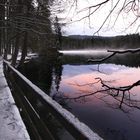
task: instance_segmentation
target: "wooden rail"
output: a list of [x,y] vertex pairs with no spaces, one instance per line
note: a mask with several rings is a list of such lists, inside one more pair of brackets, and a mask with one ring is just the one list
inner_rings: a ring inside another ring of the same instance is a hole
[[[43,105],[45,105],[46,108],[49,109],[50,113],[60,122],[73,137],[77,140],[102,140],[102,138],[95,133],[87,126],[83,123],[78,120],[74,115],[65,109],[39,88],[35,85],[23,75],[13,67],[12,67],[8,61],[4,60],[4,65],[6,73],[11,72],[22,81],[22,86],[24,89],[25,92],[25,87],[28,87],[28,89],[34,91],[31,93],[27,93],[25,94],[30,94],[29,97],[24,96],[24,94],[23,92],[20,96],[24,97],[24,101],[23,99],[20,101],[18,102],[24,102],[24,108],[28,108],[26,109],[29,110],[29,113],[32,112],[31,114],[34,115],[30,118],[35,118],[35,122],[37,121],[41,122],[38,124],[42,124],[42,125],[44,129],[43,132],[41,129],[41,132],[45,133],[46,130],[48,135],[49,132],[48,129],[44,126],[42,120],[40,119],[39,112],[36,108],[36,106],[35,104],[30,102],[30,98],[37,97]],[[49,135],[50,139],[54,139],[50,133]],[[38,134],[38,139],[42,139],[41,138]],[[42,119],[45,120],[45,119],[46,118]],[[40,127],[36,128],[39,129],[39,128]],[[16,84],[18,85],[17,82]],[[31,119],[30,121],[32,121]],[[30,108],[32,109],[29,109]],[[35,116],[37,117],[34,117]],[[36,132],[36,129],[35,130]]]

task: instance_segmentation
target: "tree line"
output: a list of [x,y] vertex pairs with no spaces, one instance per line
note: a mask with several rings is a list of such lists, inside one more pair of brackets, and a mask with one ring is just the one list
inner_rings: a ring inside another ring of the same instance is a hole
[[138,34],[128,34],[130,35],[118,36],[111,37],[95,36],[81,36],[77,35],[69,36],[63,36],[62,39],[62,44],[61,48],[62,50],[79,49],[118,49],[118,48],[120,49],[137,48],[139,47],[140,39],[140,35]]

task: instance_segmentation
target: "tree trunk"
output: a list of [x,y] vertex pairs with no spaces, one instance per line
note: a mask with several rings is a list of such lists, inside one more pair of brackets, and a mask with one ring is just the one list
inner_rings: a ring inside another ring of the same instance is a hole
[[[13,50],[12,59],[12,64],[15,68],[16,63],[19,50],[20,39],[20,35],[17,35],[16,38],[15,42],[15,46],[13,46]],[[23,7],[24,6],[19,6],[18,8],[17,6],[16,13],[22,13]],[[23,1],[21,0],[17,0],[17,4],[20,5],[22,5]],[[19,22],[17,22],[17,27],[20,27],[21,23]],[[20,29],[17,29],[17,33],[20,33]]]
[[13,50],[14,50],[12,57],[12,66],[14,66],[15,67],[18,54],[19,50],[19,40],[20,36],[17,36],[16,39],[15,46]]
[[22,52],[20,61],[19,66],[22,66],[24,64],[25,58],[27,54],[27,50],[28,38],[28,32],[26,31],[24,35],[24,40],[22,48]]

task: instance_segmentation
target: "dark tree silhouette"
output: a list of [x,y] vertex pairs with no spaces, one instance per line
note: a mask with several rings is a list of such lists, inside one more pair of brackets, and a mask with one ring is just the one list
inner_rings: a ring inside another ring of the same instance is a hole
[[15,66],[16,64],[17,57],[19,53],[19,51],[21,52],[21,56],[20,65],[22,65],[27,55],[27,52],[30,47],[31,50],[33,43],[33,42],[37,42],[34,45],[40,52],[45,50],[45,54],[47,51],[48,47],[52,47],[52,41],[54,37],[52,29],[52,24],[50,18],[51,13],[50,12],[50,6],[52,5],[53,1],[45,0],[35,0],[37,1],[31,0],[4,0],[0,2],[0,53],[5,55],[4,56],[5,60],[6,59],[8,53],[12,53],[12,65]]
[[54,24],[54,28],[56,36],[56,47],[60,49],[62,44],[62,35],[61,28],[57,15],[55,18]]

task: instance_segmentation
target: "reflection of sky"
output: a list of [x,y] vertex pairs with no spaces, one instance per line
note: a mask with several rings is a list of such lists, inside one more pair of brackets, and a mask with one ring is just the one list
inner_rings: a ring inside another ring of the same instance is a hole
[[81,85],[94,82],[96,81],[95,78],[99,77],[103,79],[104,80],[108,81],[112,81],[113,80],[115,82],[111,83],[111,84],[115,86],[126,86],[132,84],[137,81],[139,80],[140,71],[139,68],[130,68],[122,65],[108,64],[101,64],[99,68],[100,70],[100,72],[96,71],[98,70],[98,65],[64,65],[63,74],[61,83],[64,83],[61,85],[65,85],[66,86],[65,88],[66,90],[69,86],[74,88],[75,87],[76,89],[76,85],[74,86],[73,86],[74,84]]
[[[87,74],[85,75],[89,74],[93,74],[94,75],[95,73],[100,74],[102,73],[97,73],[98,67],[98,65],[82,65],[78,66],[70,65],[65,65],[63,71],[63,78],[67,77],[68,78],[70,77],[71,78],[75,76],[79,76],[80,78],[80,75]],[[100,71],[104,73],[109,74],[120,71],[120,70],[124,70],[128,68],[127,67],[119,65],[111,64],[101,64],[100,67]]]
[[[88,125],[93,129],[94,129],[101,135],[107,139],[116,140],[121,140],[124,138],[128,140],[139,140],[140,134],[139,132],[140,128],[140,120],[139,118],[140,114],[140,110],[132,108],[130,108],[124,105],[123,106],[122,108],[127,112],[125,113],[119,109],[119,102],[116,100],[111,96],[107,96],[103,98],[100,98],[107,94],[99,93],[97,94],[89,97],[83,100],[78,102],[74,101],[68,104],[72,109],[71,111],[82,121]],[[94,70],[97,69],[97,65],[64,65],[63,74],[61,83],[59,91],[61,91],[69,96],[73,97],[77,97],[78,95],[87,94],[96,90],[99,89],[99,84],[90,86],[91,85],[81,86],[78,85],[84,85],[88,83],[92,83],[94,82],[96,77],[101,77],[103,80],[112,81],[112,82],[107,83],[116,86],[125,86],[131,84],[139,79],[140,72],[140,68],[131,68],[119,65],[111,64],[102,64],[101,66],[100,64],[100,69],[103,73],[101,73],[97,71]],[[130,97],[133,99],[139,100],[140,99],[139,90],[140,92],[140,87],[138,87],[133,89],[130,93],[131,93]],[[118,99],[120,98],[119,96]],[[131,113],[128,112],[130,111]]]

